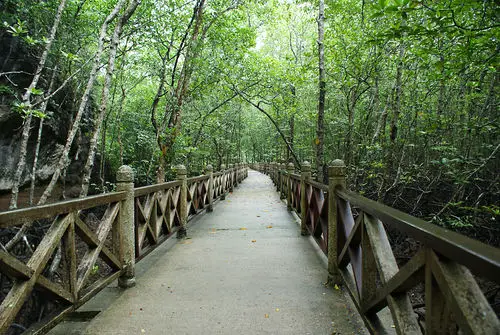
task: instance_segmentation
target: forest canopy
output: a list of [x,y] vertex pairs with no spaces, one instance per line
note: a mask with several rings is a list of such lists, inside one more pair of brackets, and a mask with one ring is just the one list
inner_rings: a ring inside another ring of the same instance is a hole
[[[4,0],[0,2],[0,66],[0,183],[11,208],[44,202],[58,197],[81,196],[113,190],[115,171],[124,163],[134,168],[137,186],[175,178],[170,168],[182,162],[193,175],[201,173],[209,163],[219,170],[224,163],[292,162],[298,170],[303,161],[311,161],[316,179],[325,181],[325,167],[334,159],[343,159],[347,165],[349,187],[366,196],[444,226],[464,230],[492,244],[499,245],[500,151],[498,99],[499,81],[499,10],[497,1],[452,0],[440,1],[385,0],[292,1],[207,0]],[[22,202],[19,192],[30,194]]]

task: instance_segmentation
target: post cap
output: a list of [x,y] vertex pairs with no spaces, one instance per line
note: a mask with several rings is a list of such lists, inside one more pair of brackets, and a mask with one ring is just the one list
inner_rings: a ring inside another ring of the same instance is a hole
[[293,172],[295,168],[293,163],[290,162],[289,164],[288,162],[287,169],[289,172]]
[[206,166],[207,173],[208,172],[212,172],[213,170],[213,166],[210,164]]
[[302,172],[311,172],[311,166],[310,162],[306,161],[304,161],[302,165]]
[[174,169],[176,171],[177,175],[185,175],[187,174],[187,170],[185,166],[181,164],[177,165]]
[[116,181],[120,183],[129,182],[133,182],[134,180],[134,174],[133,170],[130,166],[126,165],[123,165],[119,167],[119,168],[116,175]]
[[346,167],[344,161],[343,161],[339,159],[335,159],[335,160],[331,162],[329,167],[328,169],[328,173],[329,177],[340,176],[345,176],[346,174]]
[[226,169],[226,165],[225,164],[221,164],[220,168],[222,169],[220,170],[225,170]]

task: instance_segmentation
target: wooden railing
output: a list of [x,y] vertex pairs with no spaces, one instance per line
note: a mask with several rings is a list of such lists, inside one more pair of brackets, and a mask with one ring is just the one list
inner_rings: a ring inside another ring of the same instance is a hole
[[[293,164],[286,167],[275,163],[255,164],[251,167],[268,174],[277,186],[279,192],[285,193],[289,209],[296,211],[301,220],[301,230],[303,235],[311,234],[328,258],[329,281],[333,284],[344,284],[352,298],[369,331],[373,334],[385,333],[390,325],[400,334],[500,334],[500,321],[477,283],[472,273],[500,285],[500,250],[464,236],[424,221],[350,191],[346,187],[344,162],[336,160],[329,169],[329,185],[324,185],[311,180],[310,163],[304,162],[300,176],[293,173]],[[407,262],[398,264],[392,250],[385,227],[386,225],[418,241],[420,248]],[[378,314],[385,306],[389,306],[393,321],[392,325],[383,324]],[[408,292],[418,292],[419,288],[424,297],[424,303],[412,303]]]
[[[22,330],[29,334],[45,333],[66,316],[82,305],[117,278],[121,287],[132,287],[135,283],[135,263],[177,231],[179,237],[186,236],[186,225],[189,219],[204,210],[213,211],[213,201],[221,199],[248,175],[246,165],[239,164],[215,173],[209,165],[206,175],[186,179],[186,169],[182,166],[177,167],[178,180],[134,189],[132,168],[122,165],[117,174],[117,192],[0,213],[0,229],[25,226],[29,235],[31,229],[44,230],[41,240],[8,250],[4,248],[0,252],[0,299],[0,334],[18,333]],[[22,312],[35,296],[34,291],[38,295],[42,295],[42,301],[53,311],[39,320],[22,320],[27,316]],[[26,248],[34,250],[28,258],[24,257]],[[6,286],[9,292],[3,292]]]

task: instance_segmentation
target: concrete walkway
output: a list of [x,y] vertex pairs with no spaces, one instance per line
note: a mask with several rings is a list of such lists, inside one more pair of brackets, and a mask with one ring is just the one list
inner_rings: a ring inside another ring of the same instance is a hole
[[[77,333],[96,334],[302,334],[366,334],[360,319],[343,291],[323,286],[327,275],[325,266],[309,239],[300,236],[298,225],[279,198],[269,177],[250,170],[249,176],[226,200],[216,203],[213,213],[206,213],[194,219],[188,228],[188,239],[177,242],[171,239],[138,264],[137,286],[126,291],[111,287],[95,300],[107,300],[108,307]],[[92,300],[84,309],[95,310]],[[69,326],[74,334],[77,328]]]

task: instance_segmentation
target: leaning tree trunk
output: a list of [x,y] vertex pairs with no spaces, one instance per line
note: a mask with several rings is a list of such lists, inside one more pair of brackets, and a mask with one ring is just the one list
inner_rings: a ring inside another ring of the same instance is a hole
[[27,152],[27,146],[30,134],[32,117],[31,104],[31,96],[32,92],[36,87],[40,78],[46,62],[57,31],[58,26],[60,22],[62,14],[66,4],[66,0],[61,0],[47,41],[33,78],[31,83],[22,97],[22,103],[30,109],[24,121],[23,130],[20,144],[18,165],[15,174],[11,192],[12,194],[9,208],[13,209],[17,208],[18,195],[22,174],[25,168]]
[[317,127],[317,137],[315,142],[316,146],[316,153],[317,177],[318,181],[326,183],[327,181],[327,175],[326,166],[324,163],[324,113],[325,107],[326,85],[325,73],[324,56],[324,4],[324,0],[320,0],[319,3],[318,26],[318,36],[319,66],[319,97],[318,104]]
[[140,0],[132,0],[129,4],[123,15],[117,23],[112,38],[110,47],[108,65],[105,78],[105,82],[103,88],[99,113],[90,143],[90,148],[86,163],[83,170],[83,178],[80,197],[84,197],[87,195],[90,182],[90,179],[96,150],[97,146],[97,142],[102,124],[106,113],[113,73],[114,72],[117,49],[121,35],[123,31],[123,27],[134,13],[140,2]]
[[38,205],[44,204],[52,192],[62,172],[69,164],[69,153],[74,139],[79,129],[81,119],[88,102],[95,80],[100,63],[101,56],[104,48],[104,44],[107,34],[107,29],[109,25],[118,15],[125,3],[125,0],[120,0],[115,6],[111,13],[107,17],[101,26],[97,49],[95,56],[94,63],[90,73],[86,88],[81,100],[78,111],[73,121],[73,123],[68,135],[64,148],[59,160],[55,171],[50,182],[38,202]]

